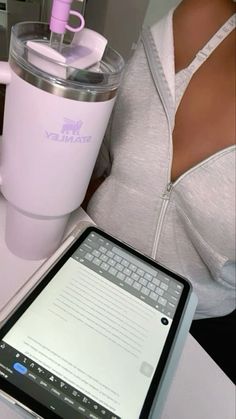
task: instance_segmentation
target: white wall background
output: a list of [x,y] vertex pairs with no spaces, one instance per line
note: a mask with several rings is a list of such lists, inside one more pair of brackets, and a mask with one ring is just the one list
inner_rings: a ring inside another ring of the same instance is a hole
[[129,57],[132,51],[132,48],[136,43],[143,25],[150,25],[162,17],[172,7],[179,3],[180,0],[87,0],[86,13],[86,20],[87,26],[92,28],[105,35],[112,46],[120,52],[125,58]]
[[149,2],[149,0],[88,0],[87,2],[85,18],[88,26],[103,34],[108,39],[111,46],[120,52],[125,58],[129,55],[133,44],[137,41],[144,18]]
[[150,0],[144,20],[144,26],[151,25],[164,16],[170,9],[178,4],[181,0]]

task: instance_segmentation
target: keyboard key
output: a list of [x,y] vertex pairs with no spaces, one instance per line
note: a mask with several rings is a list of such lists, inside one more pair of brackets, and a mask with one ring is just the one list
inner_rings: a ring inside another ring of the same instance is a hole
[[149,291],[146,287],[142,287],[141,292],[143,294],[147,296],[150,294],[150,289]]
[[125,282],[126,284],[131,285],[132,285],[134,281],[130,278],[128,277],[126,277]]
[[172,296],[173,296],[179,299],[180,295],[180,292],[177,290],[170,287],[169,286],[168,291]]
[[122,259],[120,256],[116,255],[115,254],[114,259],[115,261],[119,263],[123,260]]
[[158,295],[152,291],[149,296],[152,300],[157,301],[158,297]]
[[153,278],[152,275],[148,274],[150,273],[145,273],[144,276],[144,278],[148,280],[148,281],[152,281]]
[[107,255],[109,258],[113,258],[114,257],[114,253],[110,251],[109,252],[108,250]]
[[142,278],[140,278],[139,283],[143,285],[144,286],[146,286],[148,282],[146,279]]
[[131,275],[131,278],[135,280],[136,281],[138,281],[140,277],[139,278],[139,274],[138,276],[134,271]]
[[112,259],[109,259],[107,263],[111,266],[115,266],[116,262]]
[[168,285],[162,282],[160,285],[160,288],[166,291],[168,290]]
[[142,285],[139,283],[135,281],[133,284],[133,288],[139,291],[141,289]]
[[123,266],[128,267],[129,266],[129,262],[127,260],[123,259],[122,259],[121,263]]
[[[124,267],[119,263],[116,263],[115,268],[119,271],[123,271]],[[115,261],[115,258],[114,259]]]
[[169,279],[171,278],[166,277],[162,277],[161,280],[162,282],[167,284],[170,285],[170,283],[173,282]]
[[109,265],[107,263],[103,262],[100,267],[104,270],[107,271],[109,269]]
[[92,247],[87,244],[88,243],[83,243],[83,247],[87,250],[92,250]]
[[116,276],[117,272],[118,272],[114,267],[110,267],[108,271],[108,272],[114,276]]
[[94,256],[90,253],[86,253],[85,258],[86,259],[89,261],[93,261],[92,260]]
[[166,306],[167,302],[167,300],[162,297],[159,297],[158,299],[158,303],[164,306]]
[[99,258],[95,257],[92,262],[94,262],[92,263],[98,266],[100,266],[102,262]]
[[129,267],[129,269],[133,271],[134,273],[137,269],[137,268],[134,264],[130,264]]
[[119,279],[123,281],[125,279],[125,275],[121,272],[118,272],[117,277]]
[[128,276],[131,275],[131,270],[126,268],[125,268],[123,272],[124,274]]
[[160,280],[156,278],[153,278],[152,283],[156,285],[157,286],[161,285],[160,284]]
[[156,286],[152,283],[149,282],[147,286],[149,290],[150,289],[151,291],[155,291]]
[[176,306],[176,305],[170,302],[167,302],[167,308],[171,310],[174,310]]
[[145,272],[143,271],[145,270],[143,270],[139,268],[138,268],[136,272],[138,275],[143,276]]
[[109,259],[108,258],[105,254],[102,254],[100,257],[101,260],[105,262]]
[[178,298],[174,297],[176,296],[169,295],[168,297],[168,301],[171,302],[176,305],[178,301]]
[[93,255],[98,258],[101,254],[98,250],[94,249],[92,252]]
[[107,252],[107,248],[103,247],[105,246],[101,246],[100,245],[99,250],[101,253],[106,253]]
[[159,296],[163,296],[164,292],[165,291],[159,288],[156,288],[156,292]]

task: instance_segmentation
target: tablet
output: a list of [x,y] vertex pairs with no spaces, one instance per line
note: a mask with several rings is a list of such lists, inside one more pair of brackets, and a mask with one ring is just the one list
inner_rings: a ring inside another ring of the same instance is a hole
[[44,418],[142,419],[157,418],[160,413],[163,402],[196,308],[196,298],[188,281],[96,227],[91,226],[86,229],[61,257],[3,326],[0,331],[0,395],[15,405],[21,406],[34,415]]

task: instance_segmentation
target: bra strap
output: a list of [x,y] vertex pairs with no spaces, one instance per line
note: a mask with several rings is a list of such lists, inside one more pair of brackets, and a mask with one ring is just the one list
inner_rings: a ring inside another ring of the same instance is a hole
[[192,76],[198,69],[202,64],[211,54],[224,39],[235,29],[236,25],[236,14],[234,14],[227,20],[223,26],[219,29],[202,49],[198,52],[193,60],[187,68],[191,75]]

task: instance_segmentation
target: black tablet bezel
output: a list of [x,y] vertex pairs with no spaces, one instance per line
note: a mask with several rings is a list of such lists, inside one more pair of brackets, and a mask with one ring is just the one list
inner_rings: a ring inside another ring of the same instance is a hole
[[[0,342],[7,333],[28,308],[31,304],[43,290],[59,270],[72,255],[76,250],[78,246],[82,243],[91,232],[97,233],[116,244],[140,259],[177,280],[184,285],[180,300],[177,308],[160,358],[144,402],[142,410],[139,419],[147,419],[155,396],[168,358],[171,352],[172,345],[183,315],[192,290],[192,287],[188,280],[169,270],[165,267],[159,264],[154,260],[139,252],[125,243],[112,236],[100,229],[94,226],[89,226],[59,259],[31,293],[16,310],[0,330]],[[49,418],[56,419],[61,418],[48,408],[0,376],[0,389],[14,399],[18,401],[34,412],[46,419]],[[78,419],[85,417],[78,412]]]

